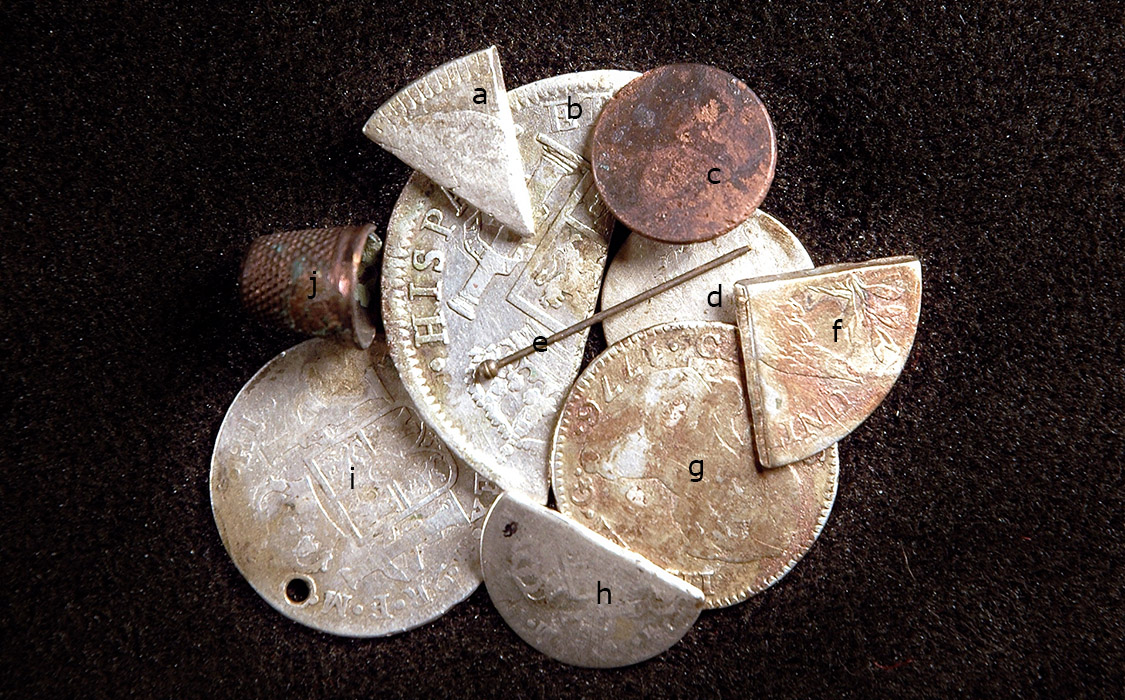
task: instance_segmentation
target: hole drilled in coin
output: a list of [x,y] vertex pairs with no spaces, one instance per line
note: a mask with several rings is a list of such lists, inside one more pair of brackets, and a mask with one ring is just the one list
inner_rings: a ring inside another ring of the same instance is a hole
[[286,597],[292,604],[299,605],[307,601],[311,593],[311,588],[309,583],[305,578],[295,577],[288,582],[285,589]]

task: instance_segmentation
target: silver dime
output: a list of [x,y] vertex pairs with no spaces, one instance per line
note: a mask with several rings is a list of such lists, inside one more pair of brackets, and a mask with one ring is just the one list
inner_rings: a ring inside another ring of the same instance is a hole
[[558,661],[578,666],[606,668],[634,664],[661,653],[677,642],[691,628],[704,604],[703,592],[644,559],[551,510],[506,493],[492,505],[482,534],[481,557],[487,590],[495,606],[514,631],[530,645]]
[[[664,281],[742,246],[751,246],[751,252],[634,307],[605,319],[602,323],[607,343],[613,344],[642,329],[673,321],[712,321],[735,322],[734,281],[748,278],[812,268],[812,261],[797,237],[775,218],[758,209],[750,218],[726,234],[708,241],[688,244],[665,243],[634,234],[629,235],[607,269],[601,297],[601,308],[607,308],[651,288]],[[721,294],[710,294],[721,288]],[[721,304],[713,307],[709,302]]]
[[498,489],[458,462],[416,415],[379,337],[366,352],[340,340],[311,339],[274,358],[247,383],[233,402],[221,426],[212,459],[210,485],[213,513],[223,542],[239,570],[266,601],[289,618],[324,632],[357,637],[381,636],[402,632],[435,619],[473,592],[481,580],[477,547],[483,518]]
[[518,88],[508,93],[536,220],[536,235],[520,238],[422,174],[414,173],[397,202],[388,227],[382,279],[383,317],[391,352],[407,390],[421,414],[455,452],[489,480],[545,503],[548,489],[547,461],[550,434],[564,395],[580,365],[586,333],[577,334],[502,369],[496,378],[477,383],[473,374],[482,361],[502,357],[589,316],[594,308],[602,276],[612,219],[600,199],[590,171],[587,136],[602,107],[618,89],[638,74],[619,71],[596,71],[559,76]]

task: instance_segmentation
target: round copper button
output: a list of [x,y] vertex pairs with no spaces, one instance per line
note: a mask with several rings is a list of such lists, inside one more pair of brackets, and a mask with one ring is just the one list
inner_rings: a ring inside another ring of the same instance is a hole
[[678,64],[657,68],[628,83],[603,109],[592,135],[592,162],[596,185],[610,211],[629,228],[647,237],[666,242],[685,243],[709,240],[726,233],[751,216],[764,198],[773,178],[776,160],[776,139],[771,121],[762,102],[743,82],[722,70],[699,64]]

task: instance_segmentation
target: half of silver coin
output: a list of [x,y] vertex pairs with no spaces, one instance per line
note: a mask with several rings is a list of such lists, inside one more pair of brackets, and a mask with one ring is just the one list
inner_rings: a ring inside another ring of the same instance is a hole
[[695,622],[704,604],[703,592],[652,563],[554,511],[508,492],[494,502],[482,533],[481,558],[487,590],[500,615],[524,641],[553,659],[576,666],[606,668],[630,665],[654,657],[678,642]]

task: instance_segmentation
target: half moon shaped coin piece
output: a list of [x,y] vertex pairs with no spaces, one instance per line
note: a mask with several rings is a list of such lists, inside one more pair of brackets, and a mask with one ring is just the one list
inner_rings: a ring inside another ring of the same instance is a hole
[[911,349],[919,318],[921,293],[921,265],[916,257],[900,257],[835,265],[742,281],[736,284],[737,316],[759,460],[768,467],[782,466],[815,454],[849,434],[878,406],[898,378]]
[[435,620],[474,591],[481,581],[477,548],[484,517],[498,489],[458,461],[416,414],[378,335],[367,352],[345,339],[311,339],[277,356],[256,374],[235,398],[220,427],[211,463],[210,489],[213,514],[223,543],[240,572],[270,605],[289,618],[320,631],[352,637],[386,636]]
[[363,128],[365,135],[409,165],[506,226],[519,236],[531,236],[535,226],[515,129],[496,48],[491,47],[442,65],[400,91],[379,107]]
[[537,650],[561,662],[580,667],[612,668],[634,664],[658,655],[679,641],[696,620],[705,602],[702,591],[558,513],[507,492],[496,500],[486,519],[481,544],[481,561],[487,590],[497,610],[518,635]]

